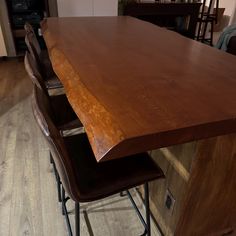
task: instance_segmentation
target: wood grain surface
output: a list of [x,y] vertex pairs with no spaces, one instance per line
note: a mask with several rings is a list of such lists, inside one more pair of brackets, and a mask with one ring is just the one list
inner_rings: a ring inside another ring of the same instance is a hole
[[[156,220],[160,226],[164,235],[169,236],[175,235],[176,226],[178,222],[183,209],[184,200],[189,180],[191,171],[192,162],[194,158],[196,150],[196,141],[192,142],[160,149],[154,150],[150,153],[156,163],[160,166],[165,174],[166,178],[159,181],[160,182],[155,181],[150,184],[150,204],[152,212]],[[172,209],[168,209],[166,206],[166,201],[167,193],[172,195],[174,200]]]
[[[150,186],[150,204],[153,215],[163,231],[164,235],[169,236],[224,236],[228,235],[232,236],[236,236],[236,204],[235,200],[236,196],[236,138],[235,134],[230,134],[192,142],[156,150],[151,153],[153,158],[164,171],[166,178],[160,181],[153,182]],[[167,192],[171,194],[174,200],[172,203],[174,208],[168,209],[166,206],[166,196]],[[184,174],[183,169],[190,174],[187,180]]]
[[235,134],[231,134],[199,141],[197,145],[196,152],[192,165],[191,176],[186,191],[186,195],[183,202],[184,205],[182,211],[175,233],[176,236],[189,235],[201,235],[205,236],[210,235],[214,236],[231,235],[236,235],[236,171],[236,138]]
[[121,157],[125,155],[153,149],[234,132],[236,131],[236,75],[236,58],[225,53],[156,26],[130,17],[83,17],[81,18],[49,18],[42,23],[44,37],[49,50],[50,57],[55,71],[62,82],[69,100],[75,111],[84,125],[97,160],[101,161]]

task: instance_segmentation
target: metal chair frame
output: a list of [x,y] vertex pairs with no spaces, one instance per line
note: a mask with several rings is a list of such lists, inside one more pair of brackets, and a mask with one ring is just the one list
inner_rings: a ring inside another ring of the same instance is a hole
[[[149,197],[149,188],[148,183],[144,183],[144,198],[145,212],[146,222],[145,220],[137,206],[129,190],[124,191],[127,195],[139,218],[144,227],[144,232],[139,236],[151,236],[150,217]],[[69,218],[69,214],[66,205],[67,201],[71,198],[67,197],[66,197],[64,189],[62,185],[61,190],[61,197],[62,209],[62,213],[65,217],[68,234],[69,236],[73,236],[72,230]],[[80,236],[80,204],[79,202],[75,202],[75,236]],[[121,196],[124,196],[123,191]]]
[[[124,191],[120,192],[120,197],[123,197],[127,195],[139,218],[144,227],[144,231],[142,235],[140,236],[146,236],[144,235],[150,236],[151,234],[150,221],[150,217],[149,196],[149,188],[148,183],[145,183],[144,186],[145,193],[144,196],[144,201],[146,213],[146,223],[132,196],[129,190]],[[65,191],[60,180],[60,178],[56,168],[55,164],[50,151],[50,163],[52,164],[55,176],[57,187],[58,196],[58,200],[62,205],[62,213],[65,217],[68,232],[69,236],[73,236],[72,230],[69,218],[69,214],[66,205],[67,201],[71,198],[65,196]],[[79,202],[75,202],[75,226],[76,236],[80,236],[80,204]]]
[[[206,4],[206,0],[203,0],[202,6],[202,10],[200,14],[200,18],[197,20],[199,21],[197,37],[197,41],[202,41],[200,42],[206,43],[212,46],[213,46],[213,38],[214,24],[217,23],[218,17],[219,0],[210,0],[208,8],[206,12],[205,11]],[[210,25],[210,37],[206,39],[206,35],[208,27],[209,23]],[[215,13],[211,11],[215,10],[214,9],[213,3],[214,4],[216,3]]]

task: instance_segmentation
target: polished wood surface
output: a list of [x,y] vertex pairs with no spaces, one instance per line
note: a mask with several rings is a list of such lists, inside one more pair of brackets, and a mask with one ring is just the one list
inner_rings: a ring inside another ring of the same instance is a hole
[[42,23],[43,32],[55,72],[62,82],[69,100],[72,106],[84,125],[97,160],[106,160],[143,151],[235,132],[236,128],[236,76],[236,58],[220,51],[151,24],[129,17],[85,17],[83,18],[50,18]]
[[[175,235],[176,226],[179,220],[181,214],[183,210],[184,199],[189,181],[191,177],[191,168],[193,159],[194,159],[197,141],[188,143],[167,147],[151,151],[151,155],[158,164],[162,169],[165,174],[166,178],[158,182],[156,181],[150,184],[150,196],[151,200],[150,204],[152,211],[153,215],[163,231],[164,235]],[[172,209],[168,209],[166,206],[166,198],[168,192],[171,194],[174,200]]]
[[212,138],[205,140],[198,141],[195,154],[192,165],[191,172],[191,177],[189,181],[183,203],[183,208],[181,212],[180,217],[175,233],[176,236],[187,235],[236,235],[236,160],[236,134],[231,134]]

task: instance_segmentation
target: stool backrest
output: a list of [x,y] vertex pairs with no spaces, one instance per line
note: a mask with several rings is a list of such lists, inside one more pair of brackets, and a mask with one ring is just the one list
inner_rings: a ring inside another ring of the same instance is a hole
[[42,52],[36,36],[35,36],[34,32],[30,32],[26,34],[25,38],[25,42],[27,46],[28,50],[30,53],[32,57],[33,57],[37,64],[37,66],[40,70],[40,71],[44,78],[45,76],[46,78],[47,74],[45,71],[46,68],[45,68],[42,57]]
[[[208,0],[203,0],[202,5],[200,16],[201,19],[204,19],[206,17],[212,17],[214,18],[216,23],[217,23],[218,13],[219,4],[219,0],[212,0],[206,1]],[[215,12],[214,10],[215,7]]]
[[24,28],[26,32],[26,34],[29,33],[34,33],[34,30],[32,26],[29,22],[25,22]]
[[35,31],[31,31],[28,30],[26,31],[25,42],[31,54],[32,47],[33,47],[38,56],[39,57],[40,57],[41,51],[41,49],[37,38],[34,32]]
[[53,121],[53,115],[50,105],[49,99],[43,92],[43,91],[36,86],[34,86],[32,101],[32,107],[34,116],[44,136],[50,147],[50,150],[58,172],[64,188],[71,199],[75,200],[75,198],[73,197],[77,190],[74,186],[76,186],[75,171],[72,163],[70,159],[63,139],[59,131],[56,127]]
[[29,52],[26,52],[24,61],[25,67],[26,70],[30,78],[33,83],[34,84],[39,88],[48,96],[49,96],[45,83],[44,78],[43,80],[42,74],[41,74],[34,57],[33,58]]

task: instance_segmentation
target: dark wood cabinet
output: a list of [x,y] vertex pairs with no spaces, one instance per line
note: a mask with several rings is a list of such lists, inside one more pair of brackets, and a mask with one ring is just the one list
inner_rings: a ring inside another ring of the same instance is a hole
[[42,46],[44,45],[43,39],[41,35],[40,28],[40,21],[45,17],[49,16],[48,2],[47,0],[41,1],[43,0],[6,0],[8,12],[9,20],[9,21],[15,46],[16,54],[17,55],[23,55],[26,49],[26,46],[24,40],[25,35],[24,26],[25,22],[29,22],[33,27],[38,38]]
[[197,2],[187,3],[172,3],[174,2],[168,3],[157,2],[153,3],[138,3],[132,2],[125,5],[124,10],[124,15],[128,15],[153,23],[162,27],[165,27],[169,29],[174,30],[190,38],[194,38],[197,24],[197,20],[201,4]]

